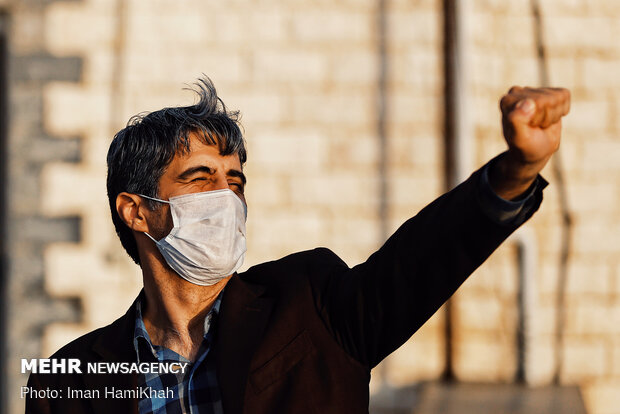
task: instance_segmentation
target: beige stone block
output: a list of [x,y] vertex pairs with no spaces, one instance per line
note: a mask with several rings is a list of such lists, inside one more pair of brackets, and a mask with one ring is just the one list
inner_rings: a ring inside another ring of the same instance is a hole
[[396,52],[390,53],[390,81],[397,85],[404,85],[412,87],[413,93],[436,93],[440,91],[443,80],[443,65],[442,56],[439,50],[435,47],[425,47],[416,45],[400,52]]
[[612,357],[611,374],[612,376],[620,378],[620,339],[616,339],[612,341]]
[[459,337],[457,340],[454,362],[455,373],[457,378],[463,381],[474,381],[478,382],[493,381],[509,381],[513,379],[515,374],[516,368],[515,353],[513,341],[508,338],[495,334],[468,334],[467,336]]
[[[122,275],[126,280],[115,280],[111,283],[107,283],[105,279],[100,280],[87,292],[87,296],[84,301],[85,307],[85,316],[89,322],[91,329],[108,325],[124,314],[132,304],[142,288],[141,277],[132,278],[133,274]],[[132,283],[128,283],[130,279]]]
[[407,11],[388,11],[387,16],[387,27],[389,27],[390,39],[393,44],[410,44],[413,42],[418,45],[429,45],[427,44],[437,45],[440,41],[441,31],[440,24],[441,20],[438,11],[429,9],[416,10]]
[[[480,85],[502,87],[504,88],[507,83],[504,78],[507,62],[504,58],[491,50],[486,50],[481,48],[473,52],[470,58],[470,71],[469,75],[473,84]],[[487,112],[476,108],[476,112]],[[494,103],[494,111],[498,106]],[[488,105],[488,99],[486,99]]]
[[358,170],[378,169],[379,149],[380,144],[378,138],[372,133],[375,131],[360,130],[362,131],[351,131],[347,130],[340,133],[336,131],[330,131],[329,137],[327,138],[329,147],[327,162],[330,171]]
[[116,124],[104,129],[90,130],[87,137],[82,138],[81,142],[82,148],[82,163],[88,166],[89,171],[96,176],[98,182],[104,182],[107,169],[107,163],[106,158],[109,147],[114,135],[122,128],[126,125],[129,115],[125,116],[121,115]]
[[248,218],[248,237],[252,237],[253,243],[270,249],[274,252],[272,257],[309,249],[328,244],[326,236],[329,223],[315,208],[308,207],[289,210],[270,208],[260,208],[256,207],[253,211],[254,216],[251,222]]
[[550,16],[545,19],[545,40],[549,49],[558,48],[569,49],[573,51],[577,48],[601,51],[614,49],[617,45],[614,41],[614,20],[608,17],[592,17],[591,16]]
[[555,56],[551,53],[554,51],[548,51],[547,65],[550,78],[549,80],[550,84],[564,87],[572,90],[581,85],[581,81],[578,77],[580,70],[579,60],[577,57],[569,55],[565,56]]
[[374,99],[374,94],[362,93],[354,88],[331,94],[322,94],[314,92],[294,94],[290,98],[291,106],[287,113],[288,121],[303,123],[315,128],[319,125],[324,125],[331,129],[335,127],[341,128],[353,126],[357,128],[375,128],[376,118],[377,118]]
[[290,181],[291,186],[290,191],[292,204],[296,206],[328,206],[339,207],[348,206],[366,210],[376,208],[378,201],[378,177],[370,172],[363,175],[358,173],[338,174],[328,175],[300,176]]
[[103,84],[109,85],[113,81],[112,77],[114,71],[115,57],[111,50],[103,49],[96,49],[87,54],[82,56],[83,62],[83,70],[82,77],[84,85]]
[[245,195],[248,205],[248,209],[251,210],[253,206],[275,207],[285,205],[289,203],[289,195],[286,190],[288,186],[287,182],[289,178],[279,174],[267,173],[262,170],[261,164],[252,163],[248,163],[245,173],[248,178],[248,183],[245,189]]
[[[595,172],[609,172],[613,171],[617,172],[619,170],[620,148],[620,141],[615,137],[609,137],[605,136],[598,139],[589,141],[584,147],[583,160],[583,165],[585,170]],[[616,184],[616,190],[617,188],[617,181],[607,179],[606,181],[612,184]],[[601,196],[606,197],[603,193]]]
[[116,246],[120,247],[120,242],[116,234],[111,218],[110,211],[107,200],[104,202],[95,204],[92,208],[82,215],[81,220],[81,237],[83,241],[87,246],[105,257],[112,246]]
[[378,249],[382,243],[379,233],[379,223],[375,215],[365,215],[359,214],[358,216],[344,215],[335,215],[330,221],[329,230],[329,237],[331,241],[340,245],[349,245],[362,246],[368,252],[372,252]]
[[557,262],[546,261],[539,266],[536,281],[537,279],[537,284],[538,290],[541,296],[549,297],[554,296],[558,288],[558,281],[559,275]]
[[311,84],[324,81],[327,77],[328,73],[328,59],[325,53],[309,50],[277,48],[279,49],[266,49],[254,55],[253,60],[254,69],[253,71],[255,79],[262,82],[276,81],[279,83],[294,82],[307,84]]
[[329,9],[319,10],[314,7],[295,16],[292,22],[292,31],[294,38],[303,43],[309,42],[313,43],[318,42],[329,45],[346,43],[351,44],[361,43],[366,45],[375,36],[374,15],[355,8],[342,9],[338,10],[334,9],[330,10]]
[[515,12],[522,11],[523,5],[518,2],[508,2],[500,0],[479,0],[471,3],[476,11],[482,11],[486,13],[498,15],[502,15]]
[[582,389],[584,400],[588,413],[593,414],[617,414],[620,406],[620,380],[616,379],[602,379],[585,385]]
[[443,326],[443,320],[444,314],[440,311],[435,314],[418,332],[397,350],[387,358],[384,373],[392,386],[404,386],[409,385],[413,382],[434,379],[440,377],[445,365],[445,347],[443,337],[443,332],[439,328]]
[[356,84],[368,85],[374,88],[378,75],[378,57],[374,50],[361,48],[357,49],[347,48],[346,52],[334,54],[331,58],[329,77],[336,83],[341,85]]
[[604,58],[598,56],[585,58],[581,61],[582,67],[582,80],[581,82],[584,88],[593,90],[602,88],[606,89],[620,86],[620,79],[617,75],[620,71],[620,61],[611,57]]
[[93,128],[106,128],[110,118],[110,104],[109,91],[100,86],[87,89],[72,84],[52,83],[44,89],[44,121],[46,129],[52,134],[61,135],[70,135],[85,134]]
[[443,143],[439,135],[439,130],[436,135],[430,132],[410,135],[400,131],[394,131],[389,138],[388,143],[388,160],[390,169],[404,170],[406,167],[410,167],[418,175],[441,177],[444,173],[443,168]]
[[249,146],[248,151],[254,166],[261,171],[285,173],[297,175],[314,171],[324,170],[327,159],[328,140],[316,131],[308,129],[290,129],[285,130],[275,130],[268,133],[260,133],[256,135],[248,142]]
[[616,18],[620,16],[620,5],[618,2],[611,0],[587,0],[589,1],[584,1],[585,13],[592,16],[603,16],[612,18]]
[[93,273],[102,267],[101,259],[96,252],[91,251],[83,246],[70,245],[57,243],[47,248],[45,254],[45,262],[46,274],[45,281],[46,291],[52,295],[61,296],[80,296],[86,291],[93,287],[92,271]]
[[95,44],[97,48],[111,48],[117,36],[117,26],[115,18],[114,2],[97,1],[85,3],[71,3],[63,2],[51,4],[47,9],[45,24],[45,37],[49,51],[55,54],[63,55],[84,53],[92,49]]
[[[618,202],[620,202],[617,189],[619,184],[610,179],[593,182],[587,182],[576,177],[570,177],[571,180],[567,190],[571,209],[586,216],[598,212],[599,214],[611,212],[617,209]],[[595,161],[588,161],[593,163]]]
[[124,78],[124,85],[143,85],[144,89],[155,83],[178,81],[178,90],[192,83],[204,73],[214,81],[216,87],[228,82],[237,82],[248,77],[246,61],[240,53],[232,51],[222,53],[214,51],[200,54],[192,53],[182,49],[175,48],[174,50],[160,50],[156,53],[146,54],[140,52],[128,55],[125,59],[126,74]]
[[[545,2],[541,2],[540,5],[542,14],[546,16],[550,15],[575,16],[591,15],[587,9],[590,2],[582,0],[559,0],[561,1]],[[602,0],[608,3],[610,1]]]
[[136,52],[145,50],[156,51],[169,51],[182,50],[189,54],[197,53],[200,49],[201,44],[204,45],[207,41],[220,26],[214,27],[207,19],[208,14],[204,11],[179,13],[179,11],[171,10],[165,11],[161,9],[148,7],[143,7],[138,10],[130,10],[127,14],[127,21],[125,27],[125,47]]
[[584,259],[579,261],[576,259],[570,263],[568,270],[567,285],[567,294],[581,295],[587,293],[598,294],[602,297],[609,294],[611,290],[611,269],[607,263],[599,260],[588,260]]
[[253,139],[252,135],[250,135],[250,131],[259,131],[260,125],[275,123],[287,119],[289,115],[284,99],[283,95],[275,92],[265,92],[248,90],[244,92],[234,92],[228,93],[225,97],[225,102],[233,108],[240,110],[242,114],[242,121],[248,133],[248,140]]
[[503,85],[531,85],[538,86],[540,83],[540,77],[537,57],[532,52],[530,55],[520,54],[519,57],[512,57],[511,59],[507,59],[505,66],[505,71],[503,75]]
[[[459,331],[464,332],[475,330],[487,331],[509,329],[516,325],[514,320],[506,321],[504,308],[507,306],[514,307],[514,303],[510,304],[501,303],[497,297],[487,296],[472,296],[462,297],[461,295],[457,301],[453,302],[455,319],[455,323],[458,327]],[[466,332],[461,335],[467,335]]]
[[[390,3],[390,7],[394,10],[403,10],[410,11],[412,8],[416,10],[423,10],[421,9],[429,10],[433,10],[435,11],[440,10],[441,1],[437,0],[416,0],[414,3],[409,0],[392,0]],[[352,2],[357,4],[358,0],[351,0]]]
[[[252,28],[250,19],[247,10],[229,10],[221,9],[208,21],[213,27],[213,41],[219,45],[239,45],[248,40],[252,39]],[[206,16],[209,12],[205,11],[201,15]]]
[[[531,347],[529,351],[526,355],[526,377],[529,385],[538,386],[548,385],[552,380],[555,373],[555,344],[551,335],[542,335],[538,332],[532,339]],[[535,317],[538,318],[538,311]]]
[[572,336],[565,339],[563,356],[564,356],[562,379],[562,383],[577,383],[603,376],[607,371],[607,362],[606,348],[603,341],[597,340],[580,339],[579,337]]
[[569,308],[567,313],[566,330],[567,334],[574,335],[607,335],[620,333],[620,308],[616,309],[600,299],[598,302],[590,301],[583,301]]
[[[42,191],[42,209],[46,215],[64,215],[79,214],[89,208],[93,203],[97,205],[108,205],[105,187],[105,177],[101,171],[93,171],[85,166],[78,166],[59,163],[55,164],[48,164],[44,167],[42,177],[43,182]],[[79,192],[79,197],[76,193],[76,188]]]
[[574,249],[583,253],[602,254],[612,254],[617,251],[617,248],[620,244],[620,232],[617,231],[618,226],[617,221],[611,220],[607,217],[591,217],[589,221],[581,220],[576,223],[574,230]]
[[389,97],[389,104],[390,110],[387,116],[388,122],[393,123],[413,123],[419,125],[435,125],[440,121],[441,113],[440,96],[418,96],[408,93],[403,93],[395,90]]
[[253,10],[250,17],[251,37],[256,41],[263,42],[286,43],[288,40],[290,16],[280,8],[281,4],[278,3],[269,8]]
[[16,12],[10,14],[11,25],[10,38],[12,53],[21,54],[35,53],[40,51],[43,45],[41,44],[45,37],[45,14],[35,8],[22,7]]
[[[567,131],[572,130],[580,131],[585,130],[589,133],[588,138],[592,138],[593,129],[597,131],[595,135],[599,135],[605,131],[609,124],[609,118],[610,110],[609,103],[603,99],[583,99],[576,97],[571,100],[571,112],[565,119],[563,126]],[[587,145],[592,144],[589,140]]]

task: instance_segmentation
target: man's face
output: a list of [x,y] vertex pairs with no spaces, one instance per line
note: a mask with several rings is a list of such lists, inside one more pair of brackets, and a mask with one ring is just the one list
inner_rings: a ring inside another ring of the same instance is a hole
[[[159,181],[159,190],[158,197],[164,200],[168,200],[172,197],[193,193],[227,189],[232,190],[245,203],[244,190],[246,179],[243,173],[238,154],[222,156],[217,145],[209,145],[205,144],[193,134],[190,134],[190,151],[185,154],[177,154],[168,166]],[[161,239],[169,233],[173,226],[168,204],[161,203],[161,207],[154,211],[148,221],[157,229],[153,236],[157,239]]]

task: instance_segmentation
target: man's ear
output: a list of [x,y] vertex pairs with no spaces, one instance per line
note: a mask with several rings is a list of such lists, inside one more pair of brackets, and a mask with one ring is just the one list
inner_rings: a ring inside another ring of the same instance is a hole
[[116,202],[116,210],[121,220],[131,229],[138,232],[148,232],[148,226],[144,212],[147,208],[144,199],[138,195],[125,192],[122,192],[117,195]]

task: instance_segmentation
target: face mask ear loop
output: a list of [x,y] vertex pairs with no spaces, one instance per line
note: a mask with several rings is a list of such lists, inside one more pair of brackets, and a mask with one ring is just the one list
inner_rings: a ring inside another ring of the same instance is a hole
[[146,235],[157,245],[158,243],[158,241],[153,238],[148,232],[142,232]]
[[145,198],[155,201],[165,203],[170,204],[170,202],[165,200],[163,200],[156,198],[148,196],[141,194],[136,194],[138,195]]
[[[170,202],[165,200],[163,200],[156,198],[151,197],[141,194],[136,194],[138,195],[145,198],[155,201],[165,203],[170,204]],[[153,238],[148,232],[142,232],[146,235],[157,245],[158,243],[158,241]]]

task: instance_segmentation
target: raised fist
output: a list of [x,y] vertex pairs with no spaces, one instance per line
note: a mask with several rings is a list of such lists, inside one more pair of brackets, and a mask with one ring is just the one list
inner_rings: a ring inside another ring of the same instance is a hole
[[500,101],[500,106],[502,113],[503,132],[511,153],[518,160],[529,165],[540,164],[540,170],[555,151],[559,148],[561,132],[561,118],[569,112],[570,106],[570,92],[563,88],[525,88],[514,86],[509,91]]
[[499,196],[509,200],[520,196],[531,184],[553,154],[559,148],[561,133],[561,120],[570,110],[570,93],[567,89],[559,88],[524,88],[515,86],[511,88],[507,94],[502,97],[500,104],[502,115],[503,132],[509,149],[494,166],[489,176],[492,187]]

